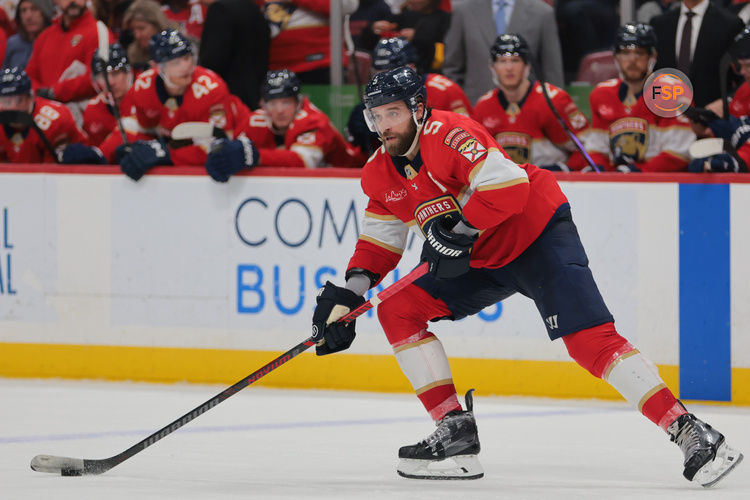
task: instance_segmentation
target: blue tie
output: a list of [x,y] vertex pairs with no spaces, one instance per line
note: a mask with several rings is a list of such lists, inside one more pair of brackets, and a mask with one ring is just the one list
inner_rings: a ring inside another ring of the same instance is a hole
[[505,4],[505,0],[494,0],[496,8],[494,16],[495,23],[498,36],[505,33],[507,28],[504,8]]

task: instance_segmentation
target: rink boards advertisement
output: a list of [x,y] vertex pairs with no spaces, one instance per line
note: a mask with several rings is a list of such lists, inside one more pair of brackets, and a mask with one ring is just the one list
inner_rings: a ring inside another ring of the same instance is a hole
[[[340,285],[360,230],[366,201],[355,172],[323,171],[294,176],[273,171],[234,178],[227,184],[216,184],[199,169],[161,169],[137,183],[106,168],[21,169],[0,172],[0,376],[100,378],[160,381],[235,382],[308,337],[317,290],[328,280]],[[741,177],[667,176],[621,177],[607,174],[581,183],[573,175],[560,177],[600,290],[616,320],[617,330],[658,364],[666,382],[684,398],[750,404],[750,326],[750,262],[744,250],[750,247],[750,185]],[[615,398],[615,392],[571,362],[561,341],[550,342],[533,302],[516,295],[460,322],[439,322],[430,326],[446,347],[459,388],[472,386],[485,393]],[[409,392],[373,310],[357,321],[357,340],[347,353],[321,358],[306,353],[258,382],[269,385]],[[413,233],[398,268],[382,281],[386,287],[418,264],[422,240]]]

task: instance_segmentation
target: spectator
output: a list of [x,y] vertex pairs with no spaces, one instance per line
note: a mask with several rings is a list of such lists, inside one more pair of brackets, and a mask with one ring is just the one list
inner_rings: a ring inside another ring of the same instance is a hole
[[207,10],[207,6],[200,0],[163,0],[162,9],[167,19],[171,20],[179,26],[180,31],[188,37],[193,44],[197,47],[201,39],[205,19]]
[[728,10],[738,16],[743,22],[746,26],[750,20],[750,0],[733,0],[732,5],[728,6]]
[[461,86],[464,90],[472,103],[488,91],[494,88],[491,70],[488,66],[486,57],[497,36],[509,32],[519,33],[528,43],[531,53],[536,55],[536,64],[543,71],[545,80],[557,86],[563,86],[562,55],[553,8],[542,0],[516,0],[509,2],[503,0],[501,9],[500,3],[493,4],[493,0],[467,0],[453,8],[450,26],[445,38],[446,53],[443,74]]
[[127,56],[136,76],[150,67],[149,43],[152,36],[167,29],[176,28],[176,24],[168,21],[159,4],[153,0],[137,0],[130,5],[124,15],[122,29],[132,30],[134,40],[127,47]]
[[[467,96],[459,86],[443,75],[433,73],[419,74],[424,81],[426,90],[428,108],[452,111],[467,116],[471,114],[472,108]],[[387,39],[381,39],[376,46],[374,53],[373,70],[377,73],[407,65],[416,70],[417,55],[411,43],[402,38],[395,37]],[[379,141],[376,133],[369,130],[363,115],[364,104],[360,103],[352,109],[347,125],[347,133],[350,142],[370,154],[378,147]]]
[[42,31],[50,25],[55,9],[52,0],[22,0],[17,4],[15,20],[19,31],[8,39],[3,67],[17,67],[24,70],[32,53],[33,43]]
[[393,22],[382,20],[376,21],[372,28],[375,34],[382,37],[400,36],[412,43],[417,53],[417,70],[422,73],[426,73],[432,70],[438,70],[442,67],[444,59],[444,37],[450,23],[450,14],[438,8],[441,0],[406,0],[403,10],[393,17]]
[[383,0],[360,0],[358,9],[350,16],[350,30],[355,48],[363,51],[372,52],[380,37],[373,32],[373,23],[380,20],[392,21],[393,15],[387,3]]
[[[330,29],[329,25],[330,7],[330,0],[265,0],[263,11],[269,25],[271,37],[269,60],[269,69],[274,70],[288,69],[295,73],[302,83],[315,84],[327,84],[330,80]],[[358,5],[358,0],[342,0],[342,10],[344,15],[353,13]]]
[[648,24],[653,17],[666,13],[670,9],[679,8],[680,0],[651,0],[643,3],[637,10],[636,18],[639,23]]
[[565,41],[562,55],[566,81],[571,81],[575,79],[582,58],[587,54],[612,47],[613,36],[617,29],[619,22],[617,0],[557,0],[556,5],[557,20],[560,28],[560,39]]
[[250,169],[257,165],[300,168],[315,168],[327,166],[350,167],[361,167],[367,159],[350,147],[325,115],[300,94],[301,82],[294,73],[288,70],[268,71],[262,90],[263,108],[255,112],[235,130],[241,135],[235,140],[220,139],[212,148],[205,165],[207,173],[217,182],[226,182],[231,176],[244,169]]
[[[139,74],[125,99],[131,99],[135,107],[135,119],[142,130],[155,129],[159,137],[169,137],[173,128],[180,123],[191,121],[208,122],[221,129],[230,130],[232,125],[229,107],[231,99],[225,82],[213,71],[195,65],[193,48],[187,37],[177,30],[168,30],[154,35],[151,40],[150,53],[154,68]],[[138,181],[151,167],[172,163],[182,165],[201,165],[205,164],[208,141],[178,148],[168,148],[164,140],[138,141],[121,148],[118,154],[123,173]]]
[[[530,163],[549,170],[568,171],[572,168],[579,170],[586,164],[547,103],[540,82],[532,82],[528,75],[530,71],[529,62],[532,55],[527,44],[520,35],[506,34],[498,37],[490,52],[493,60],[492,67],[499,83],[498,88],[486,93],[477,103],[471,118],[483,124],[513,161],[519,164]],[[551,102],[571,130],[579,135],[589,126],[587,119],[564,90],[546,83]]]
[[677,68],[688,76],[693,85],[695,106],[704,107],[721,96],[720,81],[720,60],[727,52],[734,38],[743,28],[743,23],[738,17],[721,8],[711,4],[708,0],[683,0],[679,9],[671,10],[652,19],[652,25],[658,39],[656,69],[667,67]]
[[[34,44],[33,50],[26,69],[37,95],[65,103],[87,99],[95,95],[89,71],[90,62],[98,43],[96,20],[86,6],[86,0],[55,0],[62,14],[53,20],[52,24],[40,34]],[[114,40],[110,33],[110,43]]]
[[59,103],[33,95],[31,81],[24,71],[17,68],[6,68],[0,75],[0,110],[3,120],[0,130],[0,161],[16,163],[32,163],[55,162],[58,153],[71,143],[84,143],[88,140],[76,124],[68,107]]
[[254,2],[246,0],[219,0],[209,5],[201,42],[199,64],[216,72],[225,80],[231,93],[239,97],[244,104],[253,109],[258,109],[261,85],[268,68],[268,57],[270,40],[269,29],[265,20],[258,7]]
[[615,59],[623,78],[605,81],[596,86],[590,95],[590,106],[592,118],[590,130],[583,136],[584,144],[593,160],[606,170],[615,170],[623,172],[652,171],[685,171],[688,163],[688,148],[696,138],[690,128],[688,119],[683,115],[673,118],[666,118],[655,115],[647,108],[642,93],[644,84],[651,72],[656,56],[657,39],[653,27],[645,24],[626,24],[618,29],[615,39]]
[[121,38],[122,23],[124,14],[128,8],[133,2],[133,0],[91,0],[92,6],[92,13],[97,20],[104,22],[113,32],[118,40]]

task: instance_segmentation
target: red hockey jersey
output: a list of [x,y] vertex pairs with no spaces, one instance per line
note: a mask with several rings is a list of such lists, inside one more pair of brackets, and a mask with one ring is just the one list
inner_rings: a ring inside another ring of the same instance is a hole
[[270,118],[263,108],[251,113],[244,125],[237,128],[237,134],[243,133],[254,142],[260,153],[260,165],[305,168],[314,168],[326,166],[347,167],[361,167],[366,159],[358,150],[345,141],[326,115],[311,103],[307,98],[303,97],[301,106],[283,139],[277,136],[272,129]]
[[442,75],[433,73],[429,73],[426,78],[425,85],[427,93],[427,106],[431,108],[455,112],[466,116],[470,116],[472,112],[472,107],[468,98],[460,86],[448,78]]
[[[489,91],[477,101],[472,118],[483,124],[498,143],[516,163],[531,163],[537,165],[550,165],[559,162],[568,163],[573,169],[581,169],[584,165],[583,159],[547,104],[540,82],[535,82],[519,103],[509,103],[499,88]],[[583,133],[588,127],[588,120],[575,104],[567,91],[547,83],[547,91],[554,106],[571,130],[577,135]]]
[[[96,93],[93,87],[90,71],[90,63],[98,43],[96,27],[96,18],[87,10],[65,30],[61,27],[62,17],[56,18],[49,27],[43,30],[35,42],[31,57],[26,67],[26,71],[31,80],[34,88],[52,88],[56,100],[63,102],[76,101],[93,97]],[[110,44],[115,40],[110,32]]]
[[177,23],[180,27],[180,31],[186,35],[194,38],[200,41],[205,21],[207,7],[199,0],[191,0],[186,7],[178,11],[173,11],[169,5],[162,5],[162,10],[167,18]]
[[744,81],[737,90],[730,103],[729,104],[729,110],[730,114],[736,117],[750,116],[750,84]]
[[471,267],[497,268],[509,263],[524,251],[540,234],[558,207],[567,201],[552,173],[529,164],[517,165],[506,156],[491,135],[475,121],[451,112],[432,110],[421,132],[419,155],[411,162],[402,157],[391,158],[382,146],[368,161],[363,170],[361,185],[369,199],[360,236],[348,268],[362,268],[383,277],[396,266],[406,245],[409,228],[414,227],[421,236],[415,214],[417,207],[428,201],[449,195],[458,200],[469,223],[482,230],[471,255]]
[[[229,131],[233,130],[232,115],[229,111],[231,96],[225,83],[215,72],[196,65],[192,82],[182,96],[169,96],[165,91],[163,82],[154,69],[143,72],[135,80],[126,97],[132,100],[135,107],[135,116],[140,132],[156,129],[160,135],[168,136],[177,124],[190,121],[209,122],[220,128]],[[175,165],[204,165],[207,156],[206,152],[211,139],[206,137],[205,141],[197,141],[197,145],[170,150],[172,161]]]
[[[69,109],[64,105],[58,102],[36,97],[32,114],[35,122],[39,128],[56,150],[60,151],[62,147],[71,143],[79,143],[88,144],[88,140],[84,134],[78,127]],[[0,160],[15,163],[34,163],[55,162],[55,158],[51,154],[41,138],[32,127],[21,131],[14,129],[10,125],[0,126]]]
[[[114,131],[119,134],[119,131],[116,119],[110,108],[105,101],[105,94],[100,94],[89,101],[83,112],[83,129],[89,137],[90,144],[98,146],[105,140],[110,133]],[[126,94],[119,106],[121,117],[135,116],[135,107],[132,101],[132,94]]]
[[627,86],[621,79],[613,79],[598,84],[589,96],[592,118],[591,128],[581,137],[594,162],[608,170],[614,169],[613,161],[614,153],[618,150],[636,160],[636,166],[642,171],[679,171],[686,170],[689,157],[688,148],[696,139],[690,127],[688,118],[683,115],[673,118],[658,117],[648,109],[641,94],[634,102],[626,104]]

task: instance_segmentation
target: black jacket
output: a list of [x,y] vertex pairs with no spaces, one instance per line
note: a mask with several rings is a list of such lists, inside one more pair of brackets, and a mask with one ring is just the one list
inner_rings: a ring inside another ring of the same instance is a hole
[[[705,13],[700,29],[688,76],[693,86],[695,106],[701,107],[721,97],[719,73],[719,63],[722,57],[728,50],[732,43],[734,36],[745,27],[740,18],[723,9],[710,4]],[[673,9],[664,14],[654,17],[651,22],[658,39],[657,49],[658,53],[656,69],[667,67],[672,68],[677,68],[676,35],[680,13],[680,9]]]
[[225,80],[231,93],[237,96],[252,109],[258,109],[261,85],[268,68],[268,58],[270,38],[267,22],[253,0],[218,0],[209,6],[203,29],[200,47],[199,64],[216,72]]

